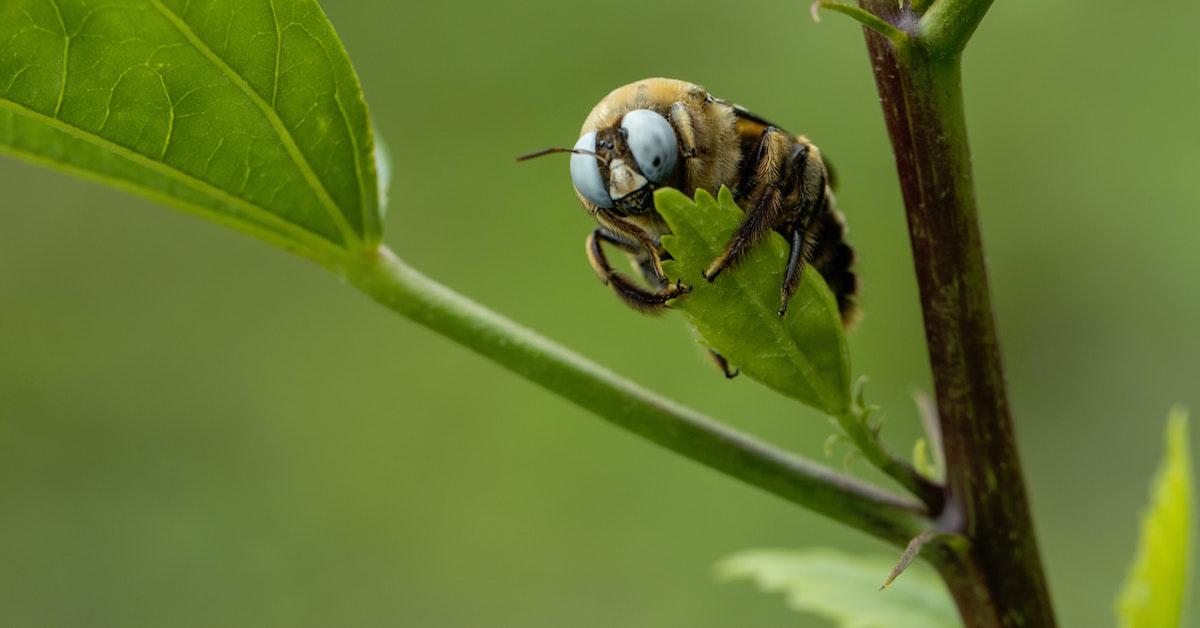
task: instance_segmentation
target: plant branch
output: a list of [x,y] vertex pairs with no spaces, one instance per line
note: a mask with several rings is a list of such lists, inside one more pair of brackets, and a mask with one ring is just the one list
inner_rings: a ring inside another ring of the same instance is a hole
[[983,18],[992,3],[992,0],[936,0],[924,12],[919,25],[919,39],[933,56],[950,57],[960,54]]
[[921,505],[765,444],[643,388],[456,293],[407,266],[386,248],[370,251],[349,269],[348,278],[355,286],[390,309],[466,347],[611,422],[668,449],[804,507],[827,516],[900,547],[932,525]]
[[[945,456],[948,504],[939,521],[941,528],[964,535],[968,544],[964,552],[936,562],[955,598],[967,627],[1053,627],[1055,620],[1040,559],[1010,416],[998,338],[993,318],[975,196],[962,97],[959,53],[990,3],[986,0],[936,0],[925,16],[921,32],[909,46],[896,47],[870,29],[864,31],[901,182],[919,286]],[[911,10],[898,7],[895,0],[859,0],[863,8],[897,24],[911,20]]]
[[[909,4],[912,11],[918,14],[923,14],[929,7],[933,0],[909,0]],[[900,5],[903,5],[903,0],[900,0]]]

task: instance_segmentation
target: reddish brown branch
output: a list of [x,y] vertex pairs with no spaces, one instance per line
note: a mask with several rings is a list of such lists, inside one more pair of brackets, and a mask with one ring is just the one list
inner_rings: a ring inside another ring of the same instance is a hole
[[912,35],[898,47],[877,33],[866,29],[867,44],[901,183],[918,281],[945,453],[949,497],[943,521],[969,541],[960,551],[947,547],[933,553],[969,627],[1053,627],[1055,621],[1039,554],[1012,428],[998,338],[993,317],[980,232],[962,103],[959,55],[930,50],[921,42],[919,17],[893,0],[860,0],[862,7]]

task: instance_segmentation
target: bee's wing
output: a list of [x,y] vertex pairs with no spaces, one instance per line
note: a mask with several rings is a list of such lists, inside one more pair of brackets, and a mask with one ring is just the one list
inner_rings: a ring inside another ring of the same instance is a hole
[[[783,131],[783,127],[768,120],[740,105],[729,101],[713,98],[714,101],[729,106],[734,113],[736,120],[736,131],[744,143],[756,143],[768,127],[774,127]],[[836,190],[836,179],[833,167],[828,158],[822,153],[822,160],[826,168],[829,186]]]
[[766,127],[774,127],[783,130],[783,127],[768,120],[758,115],[744,107],[738,104],[726,101],[721,101],[729,105],[733,110],[739,122],[745,122],[749,125],[753,125],[765,130]]
[[736,129],[739,136],[745,141],[756,141],[768,127],[775,127],[783,131],[782,127],[758,115],[744,107],[736,103],[709,95],[709,99],[713,102],[730,108],[736,117]]

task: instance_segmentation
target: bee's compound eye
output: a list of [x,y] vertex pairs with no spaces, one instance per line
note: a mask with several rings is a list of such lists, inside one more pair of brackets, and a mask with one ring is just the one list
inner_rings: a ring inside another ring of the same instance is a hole
[[643,175],[651,181],[658,183],[664,180],[673,172],[678,154],[678,149],[676,136],[671,124],[661,115],[651,110],[639,109],[626,114],[620,124],[627,134],[627,143]]
[[[606,185],[602,179],[597,158],[592,154],[577,154],[570,155],[570,172],[574,186],[583,197],[592,203],[603,208],[610,208],[614,206]],[[596,146],[596,133],[592,131],[583,135],[573,148],[577,150],[583,150],[594,154]]]

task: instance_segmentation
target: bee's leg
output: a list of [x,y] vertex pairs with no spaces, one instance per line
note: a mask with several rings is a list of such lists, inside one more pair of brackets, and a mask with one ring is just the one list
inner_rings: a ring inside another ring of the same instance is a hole
[[[704,278],[711,282],[723,271],[739,262],[755,246],[785,219],[785,194],[795,186],[797,181],[803,181],[809,150],[807,144],[797,142],[794,138],[770,126],[763,134],[755,159],[754,170],[744,176],[752,176],[762,189],[754,204],[734,233],[724,252],[704,271]],[[741,187],[749,189],[744,181]]]
[[634,260],[641,275],[648,285],[657,290],[661,290],[667,286],[668,282],[660,280],[656,274],[653,261],[650,256],[643,252],[639,255],[636,255]]
[[[819,197],[813,199],[801,194],[799,212],[790,228],[790,242],[791,248],[784,282],[781,288],[781,304],[777,314],[782,317],[786,314],[790,300],[799,286],[805,267],[812,261],[819,243],[818,227],[813,218],[826,210],[829,200],[826,188],[827,178],[822,172],[817,178],[816,189],[821,190]],[[802,191],[804,183],[802,179],[799,183]]]
[[798,287],[805,268],[811,261],[817,244],[815,237],[807,225],[797,225],[792,228],[790,240],[791,247],[784,282],[781,288],[781,304],[777,315],[783,317],[786,313],[791,299]]
[[653,291],[639,285],[626,275],[613,269],[603,249],[603,243],[606,242],[633,254],[645,255],[643,249],[617,237],[602,228],[597,228],[588,236],[586,250],[592,266],[603,283],[611,287],[620,299],[632,308],[649,313],[661,312],[669,300],[690,292],[689,288],[677,282],[673,285],[668,285],[663,281],[659,290]]
[[726,358],[709,347],[705,347],[706,350],[709,356],[716,365],[723,373],[727,379],[732,379],[738,376],[740,372],[735,367],[733,369]]
[[685,103],[680,100],[672,104],[668,115],[668,119],[678,135],[681,148],[681,156],[687,161],[686,167],[690,175],[701,167],[696,159],[698,152],[696,148],[695,129],[692,117]]
[[[669,282],[662,267],[661,260],[657,244],[642,228],[602,209],[597,216],[601,219],[601,224],[611,227],[615,234],[604,229],[600,229],[612,240],[624,236],[625,240],[620,245],[628,252],[647,255],[658,284],[665,284]],[[629,241],[636,242],[640,247],[630,244]]]

